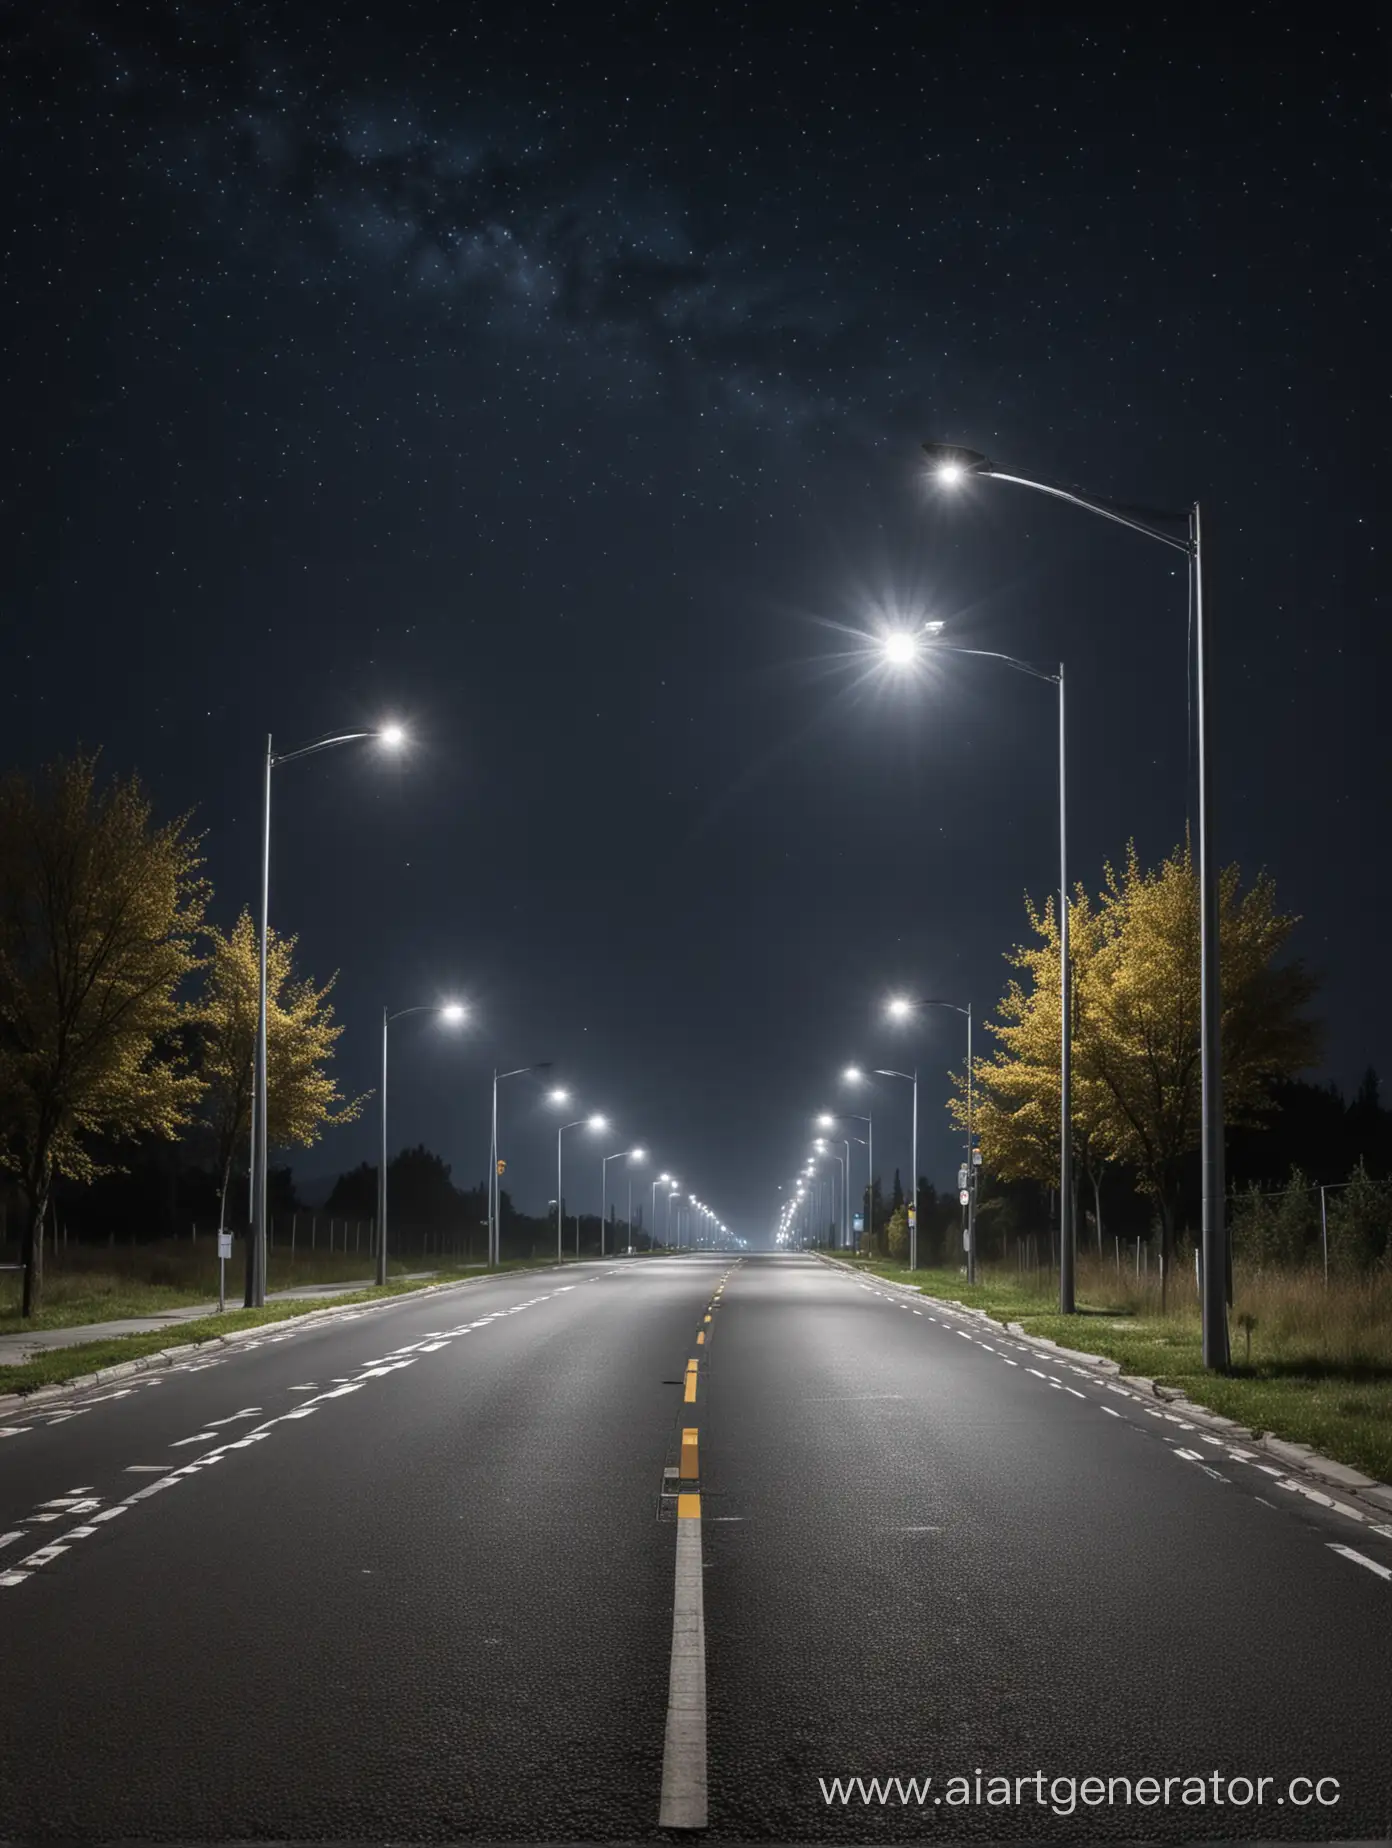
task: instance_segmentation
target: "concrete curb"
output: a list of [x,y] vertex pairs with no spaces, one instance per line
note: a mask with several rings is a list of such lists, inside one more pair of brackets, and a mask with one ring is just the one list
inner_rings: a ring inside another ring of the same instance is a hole
[[[1062,1346],[1049,1338],[1030,1335],[1017,1323],[1002,1323],[986,1311],[951,1299],[927,1297],[941,1306],[1007,1332],[1039,1352],[1087,1366],[1139,1394],[1168,1405],[1175,1414],[1239,1443],[1248,1444],[1271,1455],[1293,1474],[1301,1473],[1324,1485],[1340,1488],[1353,1504],[1354,1511],[1373,1523],[1384,1524],[1392,1513],[1392,1486],[1315,1451],[1311,1446],[1282,1439],[1269,1432],[1256,1432],[1185,1398],[1180,1389],[1163,1386],[1145,1377],[1123,1375],[1118,1362]],[[926,1294],[917,1286],[877,1277],[876,1282],[924,1298]],[[854,1277],[863,1274],[843,1262],[817,1254],[824,1261]]]
[[[505,1277],[522,1276],[570,1268],[555,1263],[431,1284],[365,1303],[347,1303],[285,1316],[278,1322],[264,1323],[163,1349],[27,1392],[0,1394],[0,1415],[40,1405],[70,1393],[146,1371],[167,1367],[191,1353],[231,1346],[286,1326],[301,1327],[315,1325],[337,1317],[381,1309],[445,1290],[454,1290]],[[77,1345],[52,1352],[81,1352],[81,1345]]]

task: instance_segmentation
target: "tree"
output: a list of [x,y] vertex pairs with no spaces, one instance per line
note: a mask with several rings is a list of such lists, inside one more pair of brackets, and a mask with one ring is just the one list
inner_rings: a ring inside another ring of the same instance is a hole
[[[1073,1114],[1078,1157],[1097,1185],[1103,1162],[1127,1163],[1157,1207],[1165,1278],[1172,1269],[1181,1164],[1200,1141],[1199,907],[1197,875],[1187,843],[1148,873],[1131,845],[1120,874],[1110,864],[1095,908],[1080,888],[1069,906],[1073,964]],[[1276,964],[1297,920],[1277,913],[1273,883],[1262,874],[1244,892],[1236,866],[1224,870],[1220,883],[1224,1113],[1227,1125],[1256,1124],[1270,1107],[1270,1083],[1316,1062],[1318,1034],[1303,1010],[1315,991],[1313,979],[1299,962]],[[1016,970],[989,1030],[999,1043],[995,1056],[973,1062],[982,1155],[1005,1178],[1028,1176],[1057,1185],[1060,1001],[1058,936],[1052,903],[1041,913],[1026,905],[1037,942],[1015,948],[1006,958]],[[959,1076],[950,1106],[959,1123],[965,1118],[965,1079]]]
[[42,1300],[42,1223],[55,1174],[87,1182],[114,1165],[99,1158],[102,1146],[148,1135],[172,1138],[188,1123],[204,1087],[187,1063],[184,1036],[190,1013],[178,990],[200,965],[195,946],[209,892],[187,815],[158,827],[138,778],[98,785],[95,755],[52,762],[33,781],[14,773],[0,781],[0,1162],[17,1175],[25,1200],[23,1315],[32,1316]]
[[1327,1229],[1330,1269],[1348,1273],[1370,1268],[1392,1250],[1389,1228],[1392,1224],[1392,1198],[1387,1187],[1371,1176],[1364,1162],[1360,1159],[1346,1185],[1330,1191],[1327,1196]]
[[[995,1054],[973,1060],[972,1127],[984,1166],[1005,1181],[1032,1181],[1056,1189],[1059,1184],[1061,1085],[1060,944],[1055,900],[1051,897],[1040,912],[1026,896],[1026,917],[1037,941],[1012,947],[1005,959],[1015,971],[987,1031],[998,1042]],[[1070,962],[1074,1003],[1074,1052],[1071,1104],[1074,1161],[1092,1185],[1100,1241],[1100,1182],[1108,1163],[1103,1128],[1106,1111],[1106,1094],[1079,1069],[1077,1048],[1086,1001],[1088,973],[1099,939],[1099,921],[1081,885],[1069,903]],[[966,1073],[953,1073],[949,1111],[960,1129],[966,1130],[968,1110]]]
[[887,1231],[887,1249],[889,1257],[901,1261],[906,1260],[909,1252],[909,1232],[906,1209],[902,1202],[893,1208],[889,1221]]
[[[343,1027],[335,1025],[328,998],[336,977],[319,987],[312,980],[294,976],[293,957],[297,939],[269,934],[267,941],[267,1068],[269,1147],[312,1146],[326,1128],[356,1120],[366,1098],[342,1099],[328,1067]],[[258,941],[250,912],[244,909],[229,935],[209,926],[210,951],[197,1021],[199,1072],[204,1081],[203,1120],[212,1137],[217,1171],[221,1178],[223,1224],[232,1173],[240,1155],[249,1151],[259,997]]]

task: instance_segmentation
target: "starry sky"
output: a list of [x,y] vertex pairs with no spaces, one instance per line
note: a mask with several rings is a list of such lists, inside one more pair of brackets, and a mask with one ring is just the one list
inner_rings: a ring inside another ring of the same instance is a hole
[[[6,763],[28,766],[84,743],[146,778],[164,812],[194,808],[224,922],[255,897],[260,752],[397,717],[414,740],[399,762],[355,746],[277,771],[272,924],[298,934],[305,968],[338,976],[345,1085],[375,1085],[380,1009],[463,996],[474,1024],[454,1038],[423,1017],[393,1028],[392,1145],[425,1140],[472,1183],[486,1171],[490,1070],[541,1060],[616,1127],[603,1152],[640,1140],[743,1234],[764,1235],[845,1062],[920,1065],[923,1172],[949,1186],[958,1155],[942,1106],[962,1035],[945,1012],[906,1032],[882,1024],[884,997],[902,987],[992,1006],[1029,892],[1042,899],[1057,876],[1052,689],[960,658],[906,683],[874,670],[866,634],[929,615],[959,644],[1068,665],[1073,869],[1095,889],[1105,858],[1168,851],[1193,813],[1183,558],[999,482],[948,500],[926,486],[917,445],[933,437],[986,449],[1002,467],[1156,509],[1201,502],[1217,651],[1217,831],[1222,858],[1270,870],[1323,986],[1329,1078],[1392,1065],[1392,1003],[1385,977],[1388,639],[1386,465],[1388,40],[1347,10],[1167,9],[846,4],[268,5],[46,2],[0,9],[4,171],[0,275],[0,679]],[[518,1204],[541,1211],[554,1191],[554,1116],[533,1079],[506,1086],[503,1147]],[[330,1174],[373,1154],[373,1115],[295,1158],[300,1175]],[[909,1170],[906,1086],[874,1097],[878,1165]],[[566,1194],[595,1211],[600,1149],[573,1134]]]

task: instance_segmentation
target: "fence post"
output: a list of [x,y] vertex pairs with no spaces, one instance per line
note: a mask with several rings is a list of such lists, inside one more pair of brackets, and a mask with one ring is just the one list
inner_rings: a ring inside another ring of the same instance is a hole
[[1329,1271],[1327,1225],[1326,1200],[1326,1186],[1320,1185],[1320,1201],[1324,1280],[1325,1287],[1328,1288]]

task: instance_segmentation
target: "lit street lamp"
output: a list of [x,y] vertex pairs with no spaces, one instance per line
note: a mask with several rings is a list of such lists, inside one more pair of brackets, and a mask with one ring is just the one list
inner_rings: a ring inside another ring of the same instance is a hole
[[252,1117],[251,1227],[248,1241],[244,1307],[264,1307],[267,1251],[268,1082],[267,1074],[269,902],[272,772],[281,765],[350,742],[372,738],[389,749],[398,749],[407,741],[403,728],[391,723],[378,729],[330,736],[288,752],[275,753],[271,735],[267,737],[263,779],[260,924],[258,956],[258,1008]]
[[[498,1087],[501,1082],[512,1077],[551,1069],[552,1061],[545,1061],[499,1073],[495,1068],[493,1076],[489,1219],[489,1266],[501,1264],[501,1194],[499,1164],[499,1110]],[[564,1093],[557,1093],[557,1098],[564,1098]]]
[[387,1218],[388,1130],[387,1107],[388,1065],[388,1028],[392,1022],[407,1015],[426,1012],[436,1013],[447,1023],[453,1025],[464,1021],[466,1011],[461,1004],[452,1002],[408,1008],[391,1015],[384,1006],[382,1018],[380,1135],[381,1139],[380,1162],[378,1180],[378,1225],[376,1280],[379,1287],[387,1282]]
[[[972,1011],[970,1003],[965,1006],[941,1000],[929,999],[914,1002],[903,998],[895,998],[888,1007],[893,1018],[904,1019],[916,1008],[938,1007],[951,1009],[965,1015],[967,1022],[967,1183],[967,1230],[968,1282],[976,1282],[975,1198],[976,1194],[975,1177],[976,1173],[972,1126],[973,1086],[972,1057]],[[917,1179],[915,1179],[915,1222],[917,1218]],[[916,1244],[911,1231],[911,1254],[916,1252]],[[917,1112],[915,1076],[915,1139]],[[916,1267],[913,1254],[910,1268]]]
[[[840,1112],[849,1120],[863,1121],[867,1127],[867,1188],[865,1221],[863,1229],[867,1234],[873,1235],[874,1190],[875,1173],[873,1157],[873,1126],[871,1114],[859,1116],[854,1113]],[[857,1085],[865,1081],[865,1074],[853,1064],[843,1072],[843,1082]]]
[[[885,639],[885,653],[899,665],[918,658],[920,641],[927,641],[932,651],[951,653],[998,661],[1031,677],[1058,686],[1059,862],[1059,917],[1061,1021],[1060,1029],[1061,1085],[1060,1110],[1060,1311],[1067,1314],[1075,1313],[1075,1267],[1076,1239],[1072,1179],[1071,1059],[1072,998],[1067,857],[1065,678],[1062,662],[1056,674],[1005,654],[944,644],[937,639],[944,625],[940,622],[926,622],[918,633],[907,633],[908,654],[890,652],[889,641],[904,641],[906,631]],[[969,1277],[975,1277],[975,1244],[968,1251]],[[975,1169],[968,1179],[975,1196]]]
[[1022,486],[1066,502],[1183,553],[1189,562],[1196,677],[1199,832],[1202,1148],[1202,1278],[1201,1305],[1203,1360],[1208,1369],[1225,1369],[1230,1361],[1228,1321],[1228,1245],[1225,1213],[1221,1041],[1220,933],[1219,924],[1220,876],[1214,839],[1211,762],[1214,728],[1211,655],[1214,626],[1203,596],[1200,504],[1195,500],[1187,513],[1155,516],[1188,526],[1185,539],[1130,510],[1050,484],[998,471],[985,455],[956,445],[924,444],[924,449],[938,481],[949,488],[974,479],[995,479]]
[[653,1245],[656,1245],[656,1193],[659,1185],[669,1186],[673,1185],[673,1177],[664,1172],[654,1178],[651,1187],[652,1200],[651,1205],[652,1220],[650,1237]]
[[626,1157],[631,1160],[642,1160],[645,1152],[639,1147],[627,1150],[621,1150],[602,1158],[601,1253],[602,1258],[605,1254],[605,1245],[607,1214],[607,1165],[613,1160]]
[[[557,1135],[557,1206],[558,1264],[562,1258],[563,1219],[562,1138],[565,1130],[584,1125],[596,1133],[608,1127],[607,1120],[601,1115],[593,1115],[585,1119],[578,1119],[560,1126]],[[578,1254],[578,1235],[577,1231],[577,1258]]]

